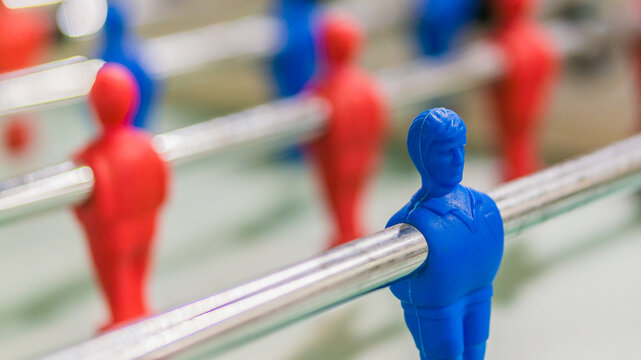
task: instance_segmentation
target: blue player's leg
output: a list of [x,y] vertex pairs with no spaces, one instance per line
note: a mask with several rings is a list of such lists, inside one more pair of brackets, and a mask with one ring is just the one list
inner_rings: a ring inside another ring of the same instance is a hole
[[410,306],[404,306],[405,321],[413,336],[416,345],[420,352],[421,360],[462,360],[463,348],[464,341],[463,336],[463,321],[462,316],[457,315],[443,319],[432,319],[425,316],[420,316],[425,312],[418,308]]
[[464,320],[464,340],[465,348],[463,356],[463,360],[483,360],[485,354],[486,342],[489,336],[489,330],[491,307],[491,299],[487,299],[487,300],[468,306]]

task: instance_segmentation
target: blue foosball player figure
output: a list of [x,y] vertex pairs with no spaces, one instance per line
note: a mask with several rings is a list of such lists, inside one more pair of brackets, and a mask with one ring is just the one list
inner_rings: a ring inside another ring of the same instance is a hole
[[502,218],[494,201],[486,195],[459,184],[463,174],[466,137],[466,127],[460,117],[452,111],[444,108],[437,108],[422,113],[413,120],[409,130],[407,144],[411,159],[421,175],[422,185],[411,201],[391,218],[387,226],[406,223],[416,227],[428,242],[428,259],[418,270],[390,285],[391,292],[401,301],[407,326],[411,332],[423,360],[478,360],[484,358],[486,344],[489,334],[491,299],[493,292],[492,282],[498,270],[502,256],[504,236]]
[[314,73],[316,66],[315,42],[313,32],[317,0],[279,0],[276,11],[277,15],[281,22],[282,30],[280,48],[275,55],[270,64],[270,69],[275,81],[277,95],[281,97],[288,97],[296,95],[300,92]]
[[141,62],[138,49],[139,44],[136,38],[129,31],[127,27],[127,21],[126,14],[123,8],[125,4],[117,1],[109,1],[107,16],[102,34],[103,38],[103,47],[99,56],[105,61],[119,63],[125,66],[134,76],[138,85],[140,96],[139,107],[133,119],[133,125],[139,128],[149,128],[149,118],[157,96],[157,88],[158,84],[153,80]]

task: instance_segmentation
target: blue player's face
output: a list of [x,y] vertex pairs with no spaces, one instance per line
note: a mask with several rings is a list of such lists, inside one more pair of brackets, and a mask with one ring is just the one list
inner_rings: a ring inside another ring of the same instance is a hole
[[438,186],[442,192],[448,192],[456,186],[462,179],[464,165],[465,149],[466,142],[464,137],[461,139],[434,143],[431,147],[428,154],[426,164],[432,186]]

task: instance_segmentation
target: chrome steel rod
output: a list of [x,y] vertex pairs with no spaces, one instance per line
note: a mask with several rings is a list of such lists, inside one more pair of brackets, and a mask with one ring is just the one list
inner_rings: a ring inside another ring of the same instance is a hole
[[325,101],[319,98],[294,98],[263,105],[247,110],[155,136],[153,142],[157,151],[168,161],[175,163],[186,163],[198,158],[222,151],[227,151],[237,147],[242,147],[257,143],[276,143],[282,146],[295,143],[318,135],[323,129],[330,110]]
[[[192,344],[213,336],[226,337],[219,344],[223,347],[283,324],[291,320],[345,300],[345,293],[360,294],[384,285],[390,281],[408,274],[423,263],[427,254],[426,243],[418,231],[407,225],[400,225],[326,252],[321,255],[243,285],[114,332],[50,357],[54,360],[87,355],[97,359],[126,359],[149,355],[148,350],[161,344],[166,345],[173,339],[184,339]],[[179,348],[163,348],[162,355],[155,353],[152,357],[168,355]],[[233,330],[252,327],[251,334],[244,331],[236,337]],[[194,333],[198,333],[197,337],[190,337]],[[209,326],[216,323],[221,326]]]
[[[255,16],[228,23],[210,25],[203,28],[147,40],[143,45],[143,62],[149,66],[153,75],[159,78],[166,78],[194,71],[214,61],[242,57],[253,57],[273,51],[277,46],[276,34],[279,23],[274,19],[264,16]],[[457,55],[441,62],[420,60],[409,66],[402,66],[398,69],[391,69],[380,73],[381,79],[394,98],[406,102],[424,98],[420,94],[424,92],[427,96],[442,96],[481,85],[501,75],[505,67],[496,48],[485,40],[465,48]],[[0,116],[37,108],[58,106],[70,101],[80,100],[89,92],[97,71],[104,62],[98,59],[92,59],[77,64],[65,65],[45,71],[35,71],[28,75],[0,82]],[[616,38],[623,31],[598,24],[578,25],[562,21],[548,21],[546,27],[556,43],[560,53],[564,57],[591,50],[597,45]],[[379,13],[363,11],[363,0],[354,0],[347,3],[353,11],[359,11],[368,23],[376,23]],[[395,12],[393,18],[403,18],[402,14]],[[410,80],[414,80],[404,86]]]
[[[365,237],[259,279],[96,338],[46,357],[50,359],[114,359],[159,358],[179,352],[204,341],[210,341],[213,349],[223,351],[244,341],[279,328],[386,285],[418,268],[428,256],[428,248],[424,237],[413,227],[402,224]],[[641,134],[591,154],[550,168],[543,172],[506,184],[491,192],[490,196],[496,200],[503,217],[507,237],[512,236],[521,230],[620,190],[633,190],[641,187]],[[603,155],[607,155],[608,161],[603,161]]]
[[64,163],[0,183],[0,221],[16,218],[79,202],[87,198],[93,189],[94,183],[93,171],[89,168],[69,161]]
[[[322,130],[329,109],[317,99],[285,100],[261,106],[255,108],[156,136],[153,141],[159,152],[169,161],[182,163],[220,151],[257,142],[281,141],[286,144],[313,136]],[[501,75],[503,67],[501,55],[497,48],[486,40],[471,45],[452,59],[444,62],[418,61],[380,71],[376,75],[391,103],[398,107],[420,100],[434,98],[488,83]],[[19,216],[51,209],[56,205],[63,206],[85,199],[88,195],[86,188],[78,184],[78,179],[60,174],[51,174],[59,186],[69,189],[82,189],[83,194],[64,193],[57,202],[47,202],[45,207],[40,204],[41,194],[33,191],[24,194],[17,190],[4,195],[0,193],[0,222]],[[560,39],[571,38],[576,29],[569,28],[562,23],[550,27]],[[571,45],[561,50],[567,57],[575,54],[583,47]],[[571,40],[565,40],[564,44],[573,44]],[[17,197],[21,198],[19,202],[12,200]],[[91,69],[97,70],[95,63]]]
[[[182,163],[223,150],[258,142],[279,141],[289,143],[313,136],[322,130],[329,109],[317,99],[285,100],[261,106],[255,108],[156,136],[153,141],[159,152],[169,161]],[[486,40],[471,45],[452,59],[443,62],[419,61],[379,71],[376,75],[391,103],[398,107],[415,102],[449,94],[485,84],[500,76],[504,68],[500,51]],[[76,178],[59,174],[50,174],[56,177],[55,184],[68,189],[78,189],[76,194],[65,192],[58,201],[51,201],[53,194],[46,194],[47,204],[40,205],[41,194],[32,189],[28,192],[15,191],[0,195],[0,222],[19,216],[51,209],[56,205],[62,206],[86,199],[88,193],[85,186],[81,186]],[[556,38],[563,39],[564,48],[560,49],[564,56],[573,56],[584,48],[583,37],[576,34],[592,33],[590,38],[602,33],[598,31],[576,30],[560,22],[549,26]],[[93,63],[86,71],[97,71],[98,63]],[[76,63],[71,66],[77,66],[84,63]],[[19,197],[21,201],[14,201]]]
[[[295,143],[315,135],[323,129],[329,109],[323,100],[316,98],[283,100],[173,131],[157,135],[152,140],[156,149],[166,161],[176,164],[188,163],[201,157],[213,155],[236,147],[263,144],[276,143],[281,146]],[[89,167],[69,162],[11,179],[0,182],[0,223],[16,218],[37,214],[41,212],[79,203],[87,199],[93,190],[93,173]]]
[[632,191],[641,187],[641,134],[621,141],[588,155],[551,167],[544,171],[507,184],[488,194],[496,201],[503,218],[506,235],[513,235],[522,230],[617,191],[624,190]]
[[97,59],[77,61],[83,57],[73,57],[76,61],[69,63],[63,60],[55,63],[62,64],[51,68],[40,66],[20,71],[22,73],[29,70],[29,73],[19,76],[0,79],[0,116],[7,115],[37,108],[43,109],[60,106],[68,102],[79,101],[86,95],[93,84],[96,74],[105,61]]
[[[152,76],[162,79],[194,72],[214,62],[271,56],[278,49],[280,36],[280,24],[278,19],[271,16],[256,15],[150,39],[143,42],[141,46],[142,61],[149,69]],[[92,85],[97,71],[104,61],[98,59],[92,59],[77,65],[61,65],[44,73],[37,67],[31,68],[31,74],[24,79],[20,77],[9,81],[0,81],[0,116],[35,109],[63,105],[70,102],[81,100],[89,91]],[[349,0],[331,4],[330,10],[344,11],[353,15],[362,22],[366,29],[380,28],[395,23],[406,17],[406,12],[398,9],[409,9],[409,0],[400,0]]]

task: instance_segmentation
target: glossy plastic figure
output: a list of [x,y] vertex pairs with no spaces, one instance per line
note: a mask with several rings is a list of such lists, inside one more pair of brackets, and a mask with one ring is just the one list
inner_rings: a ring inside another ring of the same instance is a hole
[[418,17],[416,27],[418,37],[422,52],[427,56],[434,57],[440,57],[447,53],[451,48],[464,27],[472,22],[476,16],[479,10],[480,0],[418,0],[416,4]]
[[104,47],[101,51],[100,57],[107,62],[114,62],[119,63],[127,67],[134,76],[138,84],[140,91],[140,104],[133,120],[133,125],[140,128],[149,128],[149,123],[150,113],[153,109],[157,95],[157,82],[152,79],[141,63],[137,47],[139,46],[138,41],[128,28],[126,14],[122,8],[122,4],[117,1],[110,1],[107,16],[102,35]]
[[281,42],[280,47],[270,64],[271,70],[276,84],[277,94],[281,97],[289,97],[299,93],[314,73],[316,65],[315,44],[313,34],[315,11],[317,0],[279,0],[276,12],[281,22]]
[[152,146],[150,137],[134,128],[130,124],[138,102],[138,94],[135,79],[127,69],[119,64],[107,63],[99,71],[90,93],[90,99],[101,126],[101,134],[76,156],[78,161],[91,167],[94,174],[95,184],[93,193],[88,201],[76,207],[75,212],[87,235],[96,274],[107,300],[112,320],[102,329],[108,329],[130,320],[146,315],[148,311],[145,290],[151,247],[155,232],[158,213],[166,197],[168,182],[168,170],[165,163]]
[[442,107],[424,112],[414,119],[409,130],[407,144],[410,156],[421,176],[422,184],[419,190],[405,206],[391,218],[387,226],[406,223],[416,227],[424,236],[428,243],[429,253],[428,259],[418,270],[390,286],[392,293],[401,301],[407,325],[413,336],[423,360],[480,360],[484,358],[485,344],[488,338],[493,280],[499,267],[503,250],[503,223],[495,202],[486,195],[459,184],[462,178],[466,139],[466,126],[457,114]]
[[364,232],[361,222],[360,209],[362,195],[379,159],[386,125],[386,110],[382,96],[371,77],[356,66],[355,62],[362,42],[362,32],[350,19],[337,15],[330,15],[324,18],[320,27],[318,48],[319,56],[319,72],[309,87],[312,93],[325,99],[331,105],[331,115],[328,120],[326,133],[311,144],[311,155],[316,165],[337,229],[329,247],[336,246],[362,236]]
[[[50,36],[50,23],[45,15],[33,9],[8,9],[0,0],[0,73],[18,70],[39,63],[47,48]],[[33,125],[27,115],[11,115],[3,131],[4,144],[11,154],[16,155],[24,154],[33,143],[34,133]]]
[[509,180],[530,174],[538,169],[541,163],[537,148],[537,130],[548,101],[557,72],[559,59],[552,42],[541,27],[530,15],[534,0],[491,0],[499,23],[495,39],[503,54],[507,68],[505,77],[491,90],[504,156],[504,179]]

